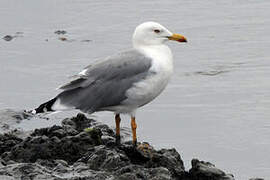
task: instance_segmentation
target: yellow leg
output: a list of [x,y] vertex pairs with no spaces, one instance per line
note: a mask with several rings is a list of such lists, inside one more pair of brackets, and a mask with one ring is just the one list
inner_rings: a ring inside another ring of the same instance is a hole
[[120,114],[116,114],[115,116],[116,130],[116,144],[119,145],[120,143],[120,123],[121,121]]
[[136,146],[137,144],[137,140],[136,131],[137,125],[135,119],[135,117],[131,117],[131,124],[133,139],[133,145]]

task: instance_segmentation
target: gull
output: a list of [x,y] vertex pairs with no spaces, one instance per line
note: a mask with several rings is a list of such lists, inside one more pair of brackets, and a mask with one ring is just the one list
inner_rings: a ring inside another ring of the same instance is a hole
[[116,133],[116,144],[120,145],[120,114],[129,114],[131,118],[132,140],[134,146],[137,146],[137,141],[136,130],[137,126],[135,118],[137,109],[147,104],[157,97],[166,87],[173,72],[173,58],[171,50],[165,43],[170,40],[181,42],[187,42],[186,38],[182,35],[173,33],[159,23],[153,22],[144,22],[136,27],[132,38],[133,48],[118,53],[103,59],[98,60],[94,63],[84,68],[73,80],[59,88],[62,92],[52,99],[40,105],[39,107],[32,111],[34,114],[48,112],[78,109],[85,113],[91,114],[100,111],[111,111],[115,113]]

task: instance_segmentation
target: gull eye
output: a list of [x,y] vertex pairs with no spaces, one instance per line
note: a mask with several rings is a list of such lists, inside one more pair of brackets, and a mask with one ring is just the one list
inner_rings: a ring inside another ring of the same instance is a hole
[[156,33],[160,33],[160,30],[156,29],[153,31]]

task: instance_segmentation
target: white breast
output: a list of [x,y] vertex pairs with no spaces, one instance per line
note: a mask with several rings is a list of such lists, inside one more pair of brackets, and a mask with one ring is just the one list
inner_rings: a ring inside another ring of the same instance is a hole
[[144,54],[152,59],[152,64],[150,68],[151,73],[149,75],[145,80],[136,83],[126,92],[126,96],[127,98],[123,103],[123,104],[132,106],[135,108],[142,106],[150,102],[162,92],[168,83],[171,76],[173,72],[173,64],[172,55],[171,51],[168,46],[164,45],[160,45],[156,46],[149,46],[138,49]]

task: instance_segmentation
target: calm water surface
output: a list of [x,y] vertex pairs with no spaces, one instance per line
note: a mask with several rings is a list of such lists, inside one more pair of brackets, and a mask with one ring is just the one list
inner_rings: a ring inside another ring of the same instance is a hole
[[[139,141],[148,141],[157,147],[175,147],[181,154],[185,162],[186,167],[190,167],[190,161],[193,157],[212,162],[218,167],[235,175],[237,179],[247,179],[251,177],[261,177],[270,178],[270,80],[270,1],[264,0],[258,1],[250,0],[204,1],[175,1],[171,0],[165,1],[119,1],[109,2],[101,0],[48,0],[44,1],[38,0],[19,1],[13,0],[0,0],[0,38],[7,34],[19,36],[8,42],[0,39],[0,108],[30,109],[49,99],[58,93],[55,88],[67,81],[68,77],[78,72],[97,58],[106,56],[121,50],[131,47],[131,36],[135,27],[142,22],[152,20],[159,22],[173,31],[184,35],[189,39],[189,44],[180,44],[173,42],[169,44],[174,54],[175,72],[170,84],[160,97],[137,112]],[[53,115],[58,121],[25,121],[22,125],[26,130],[58,123],[60,119],[76,112],[64,112]],[[114,125],[112,113],[94,113],[96,118],[110,125]],[[57,35],[53,33],[57,30],[67,30],[67,35]],[[122,126],[129,127],[129,117],[124,117]],[[58,37],[65,37],[69,41],[59,41]]]

